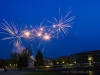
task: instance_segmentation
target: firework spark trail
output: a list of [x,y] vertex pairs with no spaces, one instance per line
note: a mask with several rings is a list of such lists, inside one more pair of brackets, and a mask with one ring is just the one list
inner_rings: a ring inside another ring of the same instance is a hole
[[34,39],[38,40],[38,46],[37,47],[39,48],[43,45],[45,41],[43,40],[50,40],[50,35],[48,35],[48,31],[50,31],[50,27],[47,26],[42,23],[44,22],[42,22],[39,24],[40,25],[35,28],[32,28],[32,34],[34,35]]
[[[14,45],[14,46],[19,47],[20,46],[21,48],[22,42],[21,38],[22,40],[22,38],[27,39],[31,41],[33,41],[33,39],[35,40],[39,40],[39,44],[38,47],[39,47],[43,44],[43,40],[44,42],[50,40],[52,38],[57,38],[61,36],[67,35],[68,28],[72,27],[73,22],[72,22],[75,18],[75,16],[69,17],[68,17],[72,11],[68,11],[66,15],[64,16],[60,15],[60,8],[59,11],[59,16],[58,20],[56,17],[53,18],[54,22],[50,21],[47,21],[52,25],[50,26],[43,24],[43,22],[40,23],[39,26],[36,27],[36,28],[31,25],[30,26],[31,29],[28,29],[27,24],[25,27],[18,29],[18,27],[12,22],[9,24],[8,22],[4,20],[4,24],[3,22],[0,26],[0,30],[1,29],[5,32],[0,32],[1,33],[7,35],[9,35],[1,40],[11,40],[10,44],[11,43],[14,42]],[[20,44],[17,46],[15,44]]]
[[[58,35],[57,36],[57,39],[61,34],[63,37],[63,34],[67,35],[68,31],[67,33],[68,28],[70,28],[73,23],[72,24],[72,20],[76,19],[75,18],[75,16],[74,16],[67,18],[71,12],[70,10],[63,18],[63,16],[59,17],[61,18],[57,20],[57,18],[55,17],[52,19],[56,22],[48,21],[49,22],[52,24],[53,31],[54,29],[54,34]],[[60,15],[60,10],[59,13]],[[62,32],[63,32],[63,33],[62,34]]]
[[20,37],[23,38],[30,38],[31,32],[28,30],[24,30],[22,31],[21,32],[21,33]]
[[[35,28],[33,28],[31,25],[30,27],[34,29],[29,30],[28,30],[27,26],[25,26],[25,30],[22,31],[21,29],[19,33],[19,31],[14,23],[11,22],[11,25],[9,24],[4,20],[5,23],[2,23],[2,25],[0,25],[0,28],[4,30],[6,32],[0,32],[1,33],[7,34],[11,36],[10,37],[6,37],[1,40],[15,39],[10,42],[15,41],[16,38],[19,42],[21,42],[22,44],[21,38],[26,38],[30,39],[37,38],[38,37],[42,39],[47,40],[47,37],[49,41],[50,38],[59,37],[60,35],[64,35],[61,33],[63,32],[66,36],[68,32],[67,33],[68,28],[70,28],[72,24],[71,21],[76,17],[73,16],[69,18],[67,18],[71,12],[70,10],[63,18],[61,15],[60,19],[56,20],[58,19],[54,17],[55,18],[53,18],[55,22],[47,21],[53,24],[52,25],[51,27],[49,26],[43,25],[43,21],[42,23],[40,23],[39,27]],[[60,13],[60,8],[59,10],[59,15]]]
[[9,37],[6,37],[1,40],[7,40],[12,39],[12,41],[10,43],[16,40],[17,41],[21,44],[22,43],[21,39],[20,34],[17,29],[16,25],[12,22],[11,21],[11,25],[4,20],[5,23],[2,23],[2,25],[0,25],[0,28],[6,32],[0,32],[1,33],[9,35]]

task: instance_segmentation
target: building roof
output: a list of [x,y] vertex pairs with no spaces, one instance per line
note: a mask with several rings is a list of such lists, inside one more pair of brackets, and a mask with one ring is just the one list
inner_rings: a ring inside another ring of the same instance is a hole
[[54,58],[47,57],[42,58],[45,60],[50,60]]
[[69,58],[71,56],[60,56],[60,58]]
[[91,51],[81,52],[74,54],[70,55],[72,56],[81,55],[93,54],[100,54],[100,50],[93,50]]

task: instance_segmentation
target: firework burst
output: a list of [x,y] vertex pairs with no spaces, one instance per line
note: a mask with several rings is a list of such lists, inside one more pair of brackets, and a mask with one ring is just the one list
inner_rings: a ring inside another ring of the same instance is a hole
[[20,30],[18,30],[16,25],[12,22],[11,23],[11,24],[8,23],[4,20],[5,23],[2,23],[2,25],[0,25],[0,28],[6,32],[0,32],[1,33],[3,33],[9,35],[9,37],[6,37],[1,40],[5,40],[12,39],[12,41],[10,43],[16,40],[17,41],[19,41],[19,43],[22,43],[21,38],[26,38],[31,39],[39,37],[40,38],[46,40],[50,40],[50,38],[59,37],[59,36],[64,34],[67,35],[68,31],[67,33],[68,28],[70,28],[73,23],[72,22],[72,21],[75,17],[74,16],[67,18],[71,12],[70,10],[64,17],[62,16],[59,17],[61,18],[57,20],[57,18],[53,17],[55,18],[53,18],[55,22],[47,21],[53,24],[51,25],[53,26],[49,26],[43,25],[43,21],[42,23],[40,23],[39,27],[35,28],[33,28],[32,24],[30,27],[33,29],[29,30],[28,30],[27,26],[23,27],[25,28],[22,32],[21,28]]
[[[71,27],[73,23],[72,22],[73,19],[75,19],[75,16],[69,17],[68,19],[68,17],[71,12],[70,10],[64,17],[62,16],[60,16],[60,19],[58,19],[54,17],[53,20],[56,22],[48,21],[48,22],[52,23],[52,26],[53,30],[57,36],[58,37],[60,36],[58,35],[63,35],[63,34],[67,35],[68,31],[67,33],[69,27],[70,28]],[[60,10],[59,13],[60,15]],[[63,33],[62,34],[62,32],[63,32]]]
[[21,37],[26,38],[30,38],[31,32],[28,30],[23,30],[21,33]]
[[5,23],[2,23],[2,25],[0,25],[0,27],[3,31],[4,29],[4,32],[0,32],[0,33],[7,34],[9,36],[2,39],[3,40],[7,40],[12,39],[10,43],[16,41],[20,43],[21,44],[22,43],[20,35],[21,35],[20,32],[20,30],[17,30],[17,27],[12,21],[11,24],[8,23],[4,20]]
[[52,25],[50,26],[44,25],[42,21],[42,24],[41,22],[39,26],[35,27],[34,28],[31,24],[30,29],[26,28],[28,27],[26,26],[22,28],[18,29],[18,26],[13,23],[14,22],[9,23],[4,20],[4,23],[1,24],[0,27],[3,31],[4,32],[0,32],[1,33],[6,35],[8,36],[2,39],[3,40],[11,40],[10,43],[15,42],[13,43],[17,45],[14,46],[18,47],[20,46],[21,48],[22,40],[20,39],[24,38],[30,40],[31,38],[31,40],[35,39],[35,40],[39,39],[39,48],[42,42],[43,43],[44,40],[48,41],[49,40],[52,38],[57,38],[64,35],[67,35],[68,28],[72,27],[73,22],[72,22],[75,18],[75,16],[69,17],[69,15],[71,12],[72,11],[68,11],[68,13],[64,16],[60,16],[60,9],[59,12],[59,19],[58,19],[55,17],[53,18],[54,22],[50,21],[47,21]]

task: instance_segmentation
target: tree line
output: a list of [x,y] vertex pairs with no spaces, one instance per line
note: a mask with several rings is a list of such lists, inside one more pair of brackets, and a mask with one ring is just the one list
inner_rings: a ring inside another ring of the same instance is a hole
[[29,57],[32,56],[32,50],[29,48],[31,47],[27,48],[23,49],[21,53],[13,52],[10,54],[10,59],[0,59],[0,67],[3,68],[5,66],[10,66],[14,65],[15,67],[16,68],[21,70],[23,67],[28,67],[28,64],[29,60],[34,61],[34,66],[44,66],[44,63],[43,56],[40,50],[39,49],[35,57],[35,60],[33,60]]
[[0,59],[0,66],[2,69],[5,65],[8,66],[11,64],[11,60],[9,59]]
[[[12,52],[10,55],[10,59],[0,59],[0,67],[8,66],[15,65],[15,68],[20,69],[20,70],[24,67],[28,67],[28,64],[29,60],[34,61],[34,65],[35,67],[40,66],[44,66],[45,64],[43,55],[40,50],[38,50],[36,56],[35,55],[35,60],[33,60],[29,57],[32,56],[32,50],[29,48],[31,47],[23,49],[21,53]],[[74,59],[70,57],[64,58],[61,57],[56,59],[51,59],[50,61],[50,65],[60,65],[73,64],[74,63]]]

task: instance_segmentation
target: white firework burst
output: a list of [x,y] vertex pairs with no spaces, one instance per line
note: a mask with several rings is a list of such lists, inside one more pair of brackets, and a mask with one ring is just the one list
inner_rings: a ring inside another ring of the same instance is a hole
[[[68,17],[71,12],[70,10],[64,17],[62,16],[60,16],[60,19],[54,18],[56,17],[53,18],[55,22],[47,21],[51,23],[52,23],[52,27],[54,31],[57,36],[57,38],[60,34],[63,35],[62,32],[63,32],[66,36],[68,32],[67,31],[69,30],[67,29],[71,27],[73,23],[72,20],[75,19],[75,16],[69,17],[68,19]],[[60,13],[60,12],[59,11],[59,13]]]
[[7,34],[9,36],[2,39],[3,40],[7,40],[12,39],[10,43],[16,41],[20,43],[21,44],[22,43],[20,35],[21,35],[20,32],[20,30],[18,30],[16,25],[12,22],[10,23],[12,24],[10,24],[4,20],[4,23],[1,24],[0,27],[3,31],[4,29],[4,32],[0,32],[0,33]]

